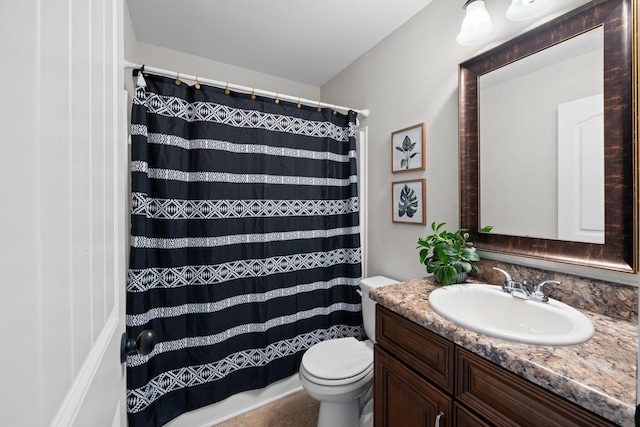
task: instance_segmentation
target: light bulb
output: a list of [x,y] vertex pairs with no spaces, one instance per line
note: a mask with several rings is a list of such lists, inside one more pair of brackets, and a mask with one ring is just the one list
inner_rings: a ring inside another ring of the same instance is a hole
[[464,45],[471,45],[480,43],[488,39],[493,32],[493,26],[489,15],[486,9],[484,0],[476,0],[466,6],[466,12],[464,20],[463,19],[461,30],[456,39],[459,44]]
[[513,21],[517,21],[529,19],[539,16],[550,8],[554,4],[556,0],[512,0],[511,4],[507,10],[506,14],[507,18]]

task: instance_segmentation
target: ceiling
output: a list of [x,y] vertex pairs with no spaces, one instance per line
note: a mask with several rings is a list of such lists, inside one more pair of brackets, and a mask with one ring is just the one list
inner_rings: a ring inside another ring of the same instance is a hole
[[138,41],[214,60],[220,62],[315,86],[320,87],[429,4],[433,0],[305,0],[189,0],[178,2],[174,0],[127,0],[134,31]]

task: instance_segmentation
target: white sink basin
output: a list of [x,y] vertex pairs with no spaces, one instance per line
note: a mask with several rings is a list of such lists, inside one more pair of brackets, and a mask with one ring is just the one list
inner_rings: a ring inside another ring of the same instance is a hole
[[501,287],[481,284],[459,284],[440,287],[432,292],[429,297],[429,303],[432,309],[446,319],[460,326],[488,336],[522,343],[540,345],[573,345],[587,341],[594,335],[593,323],[579,311],[561,302],[551,299],[546,303],[520,299],[502,291]]

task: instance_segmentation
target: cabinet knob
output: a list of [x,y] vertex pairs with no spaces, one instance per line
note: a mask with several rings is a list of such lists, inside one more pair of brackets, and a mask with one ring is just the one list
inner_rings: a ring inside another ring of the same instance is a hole
[[146,355],[152,352],[155,346],[155,334],[153,330],[145,329],[138,336],[135,340],[128,338],[127,334],[123,332],[121,339],[121,344],[120,359],[121,363],[124,363],[128,354],[138,353],[142,355]]

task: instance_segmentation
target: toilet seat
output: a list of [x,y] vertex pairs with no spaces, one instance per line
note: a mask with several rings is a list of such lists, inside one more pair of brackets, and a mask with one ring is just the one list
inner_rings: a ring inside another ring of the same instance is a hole
[[302,356],[301,370],[309,380],[317,384],[326,385],[341,385],[355,382],[368,375],[373,369],[373,350],[370,342],[360,341],[352,337],[327,340],[314,345]]

